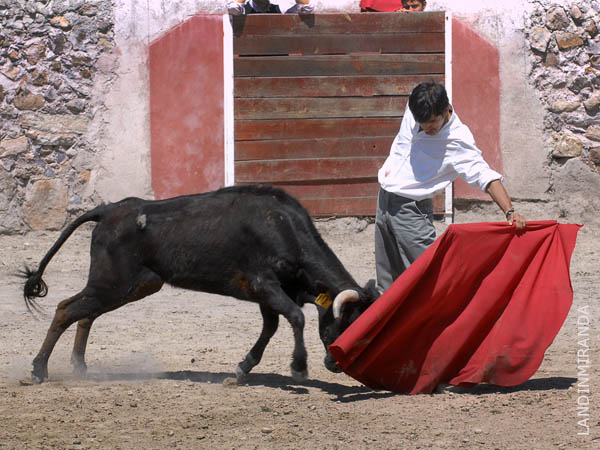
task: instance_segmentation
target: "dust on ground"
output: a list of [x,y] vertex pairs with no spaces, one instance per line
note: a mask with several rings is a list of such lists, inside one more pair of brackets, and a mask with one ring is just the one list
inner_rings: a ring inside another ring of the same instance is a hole
[[[305,306],[306,323],[305,338],[309,356],[309,380],[298,384],[291,377],[292,328],[283,319],[261,362],[247,378],[246,384],[236,386],[225,382],[260,334],[261,317],[256,305],[227,298],[165,287],[157,294],[100,317],[91,331],[87,354],[88,378],[79,380],[72,374],[69,359],[75,331],[71,327],[60,339],[49,361],[50,381],[40,385],[21,385],[20,380],[29,378],[31,363],[48,329],[50,317],[35,321],[23,305],[21,280],[13,275],[26,264],[35,268],[59,233],[46,232],[0,238],[0,448],[104,448],[311,449],[461,449],[575,449],[600,448],[600,399],[594,394],[600,386],[597,321],[600,317],[598,301],[600,240],[597,226],[581,229],[571,265],[574,299],[572,310],[537,373],[524,384],[510,389],[484,385],[469,390],[451,389],[439,394],[406,396],[371,390],[344,374],[329,373],[323,365],[324,349],[318,335],[315,307]],[[373,224],[362,219],[336,219],[316,223],[326,241],[361,285],[374,276]],[[50,316],[58,302],[78,292],[85,284],[89,262],[89,228],[83,226],[66,243],[45,271],[50,294],[41,301]],[[589,349],[584,349],[577,322],[591,320]],[[578,377],[578,351],[586,350],[592,367]],[[590,393],[585,391],[585,377]]]

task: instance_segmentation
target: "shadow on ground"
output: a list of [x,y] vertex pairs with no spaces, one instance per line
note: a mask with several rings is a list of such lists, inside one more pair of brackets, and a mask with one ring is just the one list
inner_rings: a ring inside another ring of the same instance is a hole
[[[309,394],[309,388],[318,389],[335,397],[334,401],[351,402],[370,399],[385,398],[398,395],[388,391],[376,391],[365,386],[350,386],[318,380],[308,380],[301,382],[297,382],[291,377],[277,374],[249,373],[241,385],[248,386],[261,386],[288,391],[298,394]],[[121,381],[162,379],[214,384],[235,385],[235,379],[232,373],[221,373],[185,370],[187,371],[147,373],[116,373],[88,374],[87,379],[98,381]],[[461,387],[449,386],[443,391],[456,394],[477,395],[510,393],[526,391],[566,390],[577,382],[577,378],[557,377],[531,379],[517,386],[503,387],[485,384],[468,387]]]

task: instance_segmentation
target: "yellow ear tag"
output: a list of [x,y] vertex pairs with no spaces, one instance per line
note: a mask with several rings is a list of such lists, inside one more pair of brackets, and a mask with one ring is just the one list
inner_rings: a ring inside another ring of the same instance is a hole
[[315,304],[316,304],[326,309],[327,309],[331,306],[332,302],[331,298],[329,297],[328,293],[320,293],[315,300]]

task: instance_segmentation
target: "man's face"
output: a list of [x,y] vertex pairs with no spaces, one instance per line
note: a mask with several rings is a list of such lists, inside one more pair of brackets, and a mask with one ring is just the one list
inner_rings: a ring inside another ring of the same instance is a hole
[[405,11],[416,12],[422,11],[425,9],[426,3],[424,0],[422,3],[418,0],[405,0],[403,3],[403,7]]
[[270,2],[268,1],[270,0],[254,0],[254,3],[262,10],[264,10],[268,8]]
[[441,129],[449,119],[449,108],[443,114],[439,115],[434,115],[430,117],[428,121],[424,122],[419,122],[419,125],[422,131],[428,135],[432,136],[438,134]]

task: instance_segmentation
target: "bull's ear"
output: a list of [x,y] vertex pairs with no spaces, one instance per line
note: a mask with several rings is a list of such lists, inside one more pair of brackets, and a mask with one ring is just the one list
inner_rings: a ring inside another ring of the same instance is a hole
[[369,302],[373,302],[379,297],[381,293],[379,291],[377,287],[376,280],[372,279],[370,279],[363,288],[366,298]]
[[326,293],[330,290],[329,289],[326,284],[320,281],[321,280],[316,280],[315,284],[319,293]]

